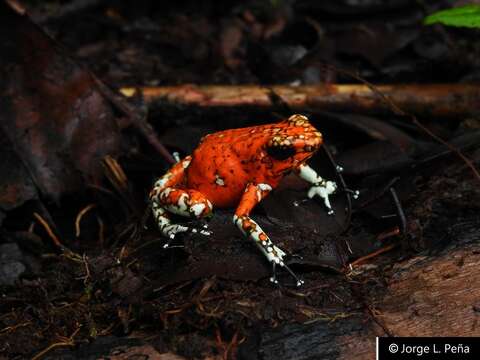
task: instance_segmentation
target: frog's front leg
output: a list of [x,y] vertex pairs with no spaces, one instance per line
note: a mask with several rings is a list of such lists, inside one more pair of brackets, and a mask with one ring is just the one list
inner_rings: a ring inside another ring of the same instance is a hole
[[308,197],[312,198],[316,195],[322,198],[326,207],[327,207],[329,215],[333,215],[334,211],[331,206],[329,196],[335,192],[337,188],[337,184],[333,181],[328,181],[319,176],[314,169],[309,166],[304,164],[299,167],[298,172],[299,176],[303,179],[312,184],[308,192]]
[[270,185],[260,183],[262,184],[248,184],[237,208],[233,220],[234,222],[243,234],[251,238],[267,258],[273,265],[273,275],[270,280],[276,284],[275,269],[276,265],[283,267],[295,278],[297,286],[300,286],[305,282],[298,278],[293,272],[284,262],[284,257],[286,254],[283,250],[274,245],[270,239],[257,223],[249,216],[254,207],[265,197],[267,196],[272,189]]
[[[189,165],[191,161],[191,156],[188,156],[176,164],[163,176],[156,181],[152,190],[149,196],[152,203],[152,210],[154,218],[160,230],[170,241],[174,238],[176,234],[189,231],[195,232],[196,230],[185,226],[171,223],[169,213],[172,213],[187,217],[202,218],[210,214],[212,210],[212,203],[202,194],[195,190],[184,190],[177,187],[184,181],[185,170]],[[209,235],[209,231],[201,230],[200,232],[205,235]],[[170,244],[167,242],[166,247]]]

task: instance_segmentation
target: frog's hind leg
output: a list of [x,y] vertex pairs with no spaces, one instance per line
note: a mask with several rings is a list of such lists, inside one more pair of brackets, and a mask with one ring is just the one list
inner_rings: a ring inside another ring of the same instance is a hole
[[300,286],[305,282],[298,278],[294,273],[284,262],[284,257],[286,254],[283,250],[274,245],[268,236],[261,228],[249,215],[252,210],[273,188],[267,184],[249,184],[247,187],[234,216],[233,221],[241,231],[252,239],[262,252],[272,264],[273,268],[272,282],[277,283],[275,270],[277,265],[284,268],[295,278],[297,286]]
[[172,224],[169,216],[166,210],[161,206],[156,201],[152,200],[152,210],[154,218],[162,234],[168,238],[167,242],[164,246],[165,248],[169,247],[170,242],[174,239],[176,234],[189,231],[189,228],[185,226],[176,224]]
[[[198,230],[186,226],[172,223],[170,218],[169,213],[174,213],[179,215],[198,219],[210,215],[212,210],[212,204],[204,195],[197,191],[193,190],[185,190],[178,187],[183,182],[185,170],[189,165],[191,160],[190,155],[184,159],[176,164],[163,176],[156,181],[150,195],[150,199],[152,203],[152,210],[154,218],[160,230],[170,241],[174,238],[176,234],[189,231],[194,232]],[[204,235],[208,235],[211,233],[205,230],[199,230]],[[166,243],[167,248],[169,243]]]

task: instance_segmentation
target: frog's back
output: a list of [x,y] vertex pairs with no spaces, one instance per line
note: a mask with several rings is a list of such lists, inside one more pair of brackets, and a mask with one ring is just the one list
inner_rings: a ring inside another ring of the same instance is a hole
[[205,136],[192,155],[192,161],[187,171],[188,186],[205,194],[216,207],[231,207],[237,205],[248,183],[252,181],[252,173],[250,169],[266,140],[264,129],[270,125],[228,130],[218,132]]
[[217,132],[204,136],[200,142],[199,147],[206,143],[224,143],[233,146],[237,144],[244,143],[252,143],[255,141],[263,141],[271,134],[271,130],[275,124],[269,124],[265,125],[256,126],[234,129],[230,129]]

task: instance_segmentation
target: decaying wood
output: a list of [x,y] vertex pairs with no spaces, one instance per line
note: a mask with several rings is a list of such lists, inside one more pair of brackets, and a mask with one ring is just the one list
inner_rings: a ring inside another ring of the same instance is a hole
[[[292,86],[277,85],[273,86],[242,85],[234,86],[211,85],[201,86],[190,85],[155,87],[141,87],[140,90],[147,102],[153,102],[161,100],[175,103],[205,107],[224,107],[251,106],[268,108],[273,106],[271,96],[272,92],[282,98],[291,108],[305,111],[307,109],[329,111],[344,111],[366,113],[391,113],[390,105],[367,85],[350,84],[336,85]],[[375,89],[384,95],[404,111],[421,116],[456,117],[468,116],[478,114],[480,106],[480,85],[466,84],[421,84],[417,85],[379,85]],[[119,90],[126,96],[135,94],[135,88],[123,88]]]
[[442,256],[432,259],[415,258],[410,261],[414,264],[407,263],[397,267],[397,272],[390,282],[388,295],[376,306],[385,324],[395,336],[480,336],[480,314],[477,310],[480,297],[480,273],[477,268],[480,263],[480,244],[476,243],[457,250],[445,252]]
[[446,249],[440,255],[418,256],[398,264],[392,269],[386,290],[383,295],[378,293],[367,299],[375,319],[367,314],[352,313],[350,317],[335,321],[321,321],[308,325],[290,325],[262,334],[259,352],[262,359],[292,358],[305,360],[314,358],[331,359],[351,359],[353,353],[355,359],[371,359],[375,357],[375,336],[386,336],[383,326],[394,336],[480,336],[480,273],[477,268],[480,261],[480,236],[477,232],[465,235],[471,243],[458,247]]

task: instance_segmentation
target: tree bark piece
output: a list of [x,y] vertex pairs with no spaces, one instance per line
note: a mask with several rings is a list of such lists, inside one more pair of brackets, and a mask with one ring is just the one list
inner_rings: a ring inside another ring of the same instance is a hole
[[380,326],[365,313],[352,312],[352,316],[336,321],[321,321],[308,325],[290,324],[262,334],[258,351],[259,357],[265,360],[283,358],[293,358],[301,360],[320,359],[350,359],[369,360],[375,358],[375,336],[387,336],[381,327],[385,327],[393,336],[480,336],[480,273],[477,268],[480,263],[480,236],[478,232],[466,234],[472,242],[458,247],[446,249],[439,256],[417,256],[394,267],[383,298],[380,293],[367,300]]
[[[367,85],[349,84],[335,85],[293,86],[279,85],[269,86],[247,85],[226,86],[220,85],[208,85],[202,86],[188,85],[157,87],[141,87],[140,90],[147,102],[151,103],[160,100],[180,104],[205,107],[226,107],[249,106],[268,108],[275,106],[270,97],[271,92],[279,96],[294,110],[306,110],[343,111],[365,113],[391,113],[392,111],[382,98]],[[422,116],[455,117],[469,116],[480,113],[480,85],[466,84],[414,84],[410,85],[380,85],[375,88],[406,112]],[[123,88],[119,90],[127,96],[135,93],[135,88]]]
[[441,256],[432,260],[411,259],[419,263],[408,266],[408,270],[400,270],[388,286],[388,296],[377,306],[385,325],[396,336],[480,336],[480,313],[474,309],[480,304],[480,273],[477,268],[480,263],[480,244],[474,244],[464,248],[445,253]]

